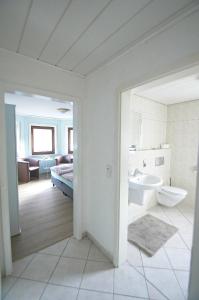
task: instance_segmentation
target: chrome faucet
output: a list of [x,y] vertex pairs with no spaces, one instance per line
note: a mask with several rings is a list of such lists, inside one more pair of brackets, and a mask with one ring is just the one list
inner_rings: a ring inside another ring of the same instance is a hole
[[139,169],[136,168],[133,174],[133,176],[135,176],[143,174],[140,170],[139,172]]

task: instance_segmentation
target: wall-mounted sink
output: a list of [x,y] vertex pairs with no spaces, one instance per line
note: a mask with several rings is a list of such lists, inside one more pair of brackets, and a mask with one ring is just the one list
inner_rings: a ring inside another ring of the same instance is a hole
[[162,185],[163,182],[162,179],[157,176],[146,174],[137,174],[139,175],[131,176],[129,178],[129,187],[130,189],[143,190],[148,190],[155,189]]
[[132,203],[130,202],[140,205],[144,205],[146,196],[147,193],[151,195],[154,194],[153,190],[155,190],[163,184],[163,183],[162,179],[157,176],[146,174],[143,173],[136,169],[133,175],[129,177],[129,202]]

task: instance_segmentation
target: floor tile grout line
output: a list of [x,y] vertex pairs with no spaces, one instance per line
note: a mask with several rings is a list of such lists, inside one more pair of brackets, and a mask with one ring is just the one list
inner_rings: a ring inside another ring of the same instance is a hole
[[2,300],[7,296],[10,291],[15,285],[17,281],[19,278],[20,277],[16,277],[11,275],[11,277],[14,277],[15,279],[14,283],[13,284],[8,290],[5,294],[6,295],[2,295]]
[[[144,276],[146,275],[143,275],[140,271],[135,268],[137,267],[135,267],[128,262],[130,267],[134,268],[141,276],[145,278],[146,281],[150,283],[156,290],[168,300],[170,300],[167,296],[162,293],[163,292],[159,290],[147,277]],[[143,273],[145,274],[145,272]],[[144,270],[144,267],[143,268]]]
[[79,286],[77,295],[76,300],[77,300],[79,296],[79,292],[82,284],[84,273],[85,273],[86,267],[88,260],[89,254],[91,250],[92,244],[92,243],[89,239],[90,243],[90,244],[86,259],[82,274],[81,273],[81,278]]
[[[137,272],[144,277],[145,277],[146,282],[149,282],[159,293],[167,299],[170,300],[167,296],[154,285],[149,279],[138,270],[133,266],[131,265],[129,266],[134,267],[132,268],[136,269]],[[145,271],[144,269],[144,273],[145,275]],[[144,266],[143,269],[145,268]],[[150,299],[150,296],[149,297]]]
[[[87,260],[87,258],[74,257],[70,256],[61,255],[62,258],[66,258],[80,260],[85,260],[83,261]],[[107,262],[111,263],[109,261],[104,259],[105,260],[100,260],[88,258],[88,262],[89,261],[94,262],[100,262],[109,263]],[[56,254],[44,253],[46,252],[41,253],[37,252],[36,254],[40,254],[50,256],[56,257],[60,257],[60,255]]]
[[[69,287],[76,288],[78,288],[71,285],[60,284],[51,282],[48,282],[40,280],[32,279],[24,277],[19,277],[11,276],[17,279],[22,279],[32,281],[43,283],[48,283],[53,285]],[[175,271],[179,271],[189,273],[189,271],[182,269],[171,269],[163,268],[149,267],[143,266],[143,268],[147,269],[160,270]],[[141,268],[141,266],[136,266],[132,265],[129,261],[126,262],[130,265],[129,266],[135,269],[143,276],[143,274],[136,268]],[[88,289],[84,288],[80,287],[80,289],[86,289],[86,290]],[[112,293],[110,292],[105,292],[108,293]],[[89,289],[88,290],[92,290],[93,289]],[[87,261],[85,260],[84,260],[85,262]]]
[[[170,268],[160,267],[148,266],[144,265],[143,267],[147,269],[150,268],[148,269],[152,269],[157,270],[155,269],[159,270],[161,269],[164,270],[171,270],[180,271],[189,272],[189,270],[185,269],[177,269],[172,267]],[[137,267],[141,267],[139,266],[134,266]]]
[[69,243],[69,242],[72,238],[73,237],[69,237],[66,242],[66,245],[60,255],[60,257],[63,257],[63,255]]
[[178,283],[180,287],[185,300],[186,300],[186,294],[185,296],[184,291],[180,284],[180,283],[176,274],[176,271],[179,271],[177,270],[173,270],[175,276],[177,281],[178,281]]
[[175,272],[173,268],[173,266],[169,257],[165,249],[165,254],[166,254],[169,261],[172,266],[172,270],[177,282],[180,289],[185,300],[183,289],[182,291],[182,289],[178,279]]
[[[187,244],[183,238],[182,234],[180,233],[180,229],[178,229],[178,233],[183,241],[188,250],[190,250]],[[171,223],[175,226],[172,220],[166,213],[164,210],[164,209],[161,208],[161,209],[165,216],[169,219]]]
[[[178,212],[180,216],[181,217],[183,217],[192,227],[193,225],[183,214],[178,208],[177,206],[176,209]],[[171,216],[170,217],[164,209],[162,209],[162,210],[166,216],[170,219],[170,221],[174,224],[172,219]]]
[[147,297],[134,296],[127,294],[116,293],[112,296],[121,296],[128,297],[129,299],[129,297],[133,299],[136,298],[136,300],[138,299],[143,300],[150,300],[150,298],[149,297],[145,298]]
[[[43,249],[36,252],[37,254],[41,254],[45,255],[52,256],[60,257],[67,246],[68,242],[68,241],[71,237],[64,239],[59,241],[56,243],[49,246]],[[62,242],[65,241],[66,239],[66,247],[65,245],[64,250],[61,251],[61,254],[54,254],[45,252],[45,249],[46,249],[53,246],[57,245],[57,244]]]
[[145,271],[144,267],[142,254],[139,248],[139,251],[141,259],[142,264],[142,268],[144,272],[145,281],[147,289],[148,296],[150,299],[149,289],[147,284]]
[[[138,264],[134,265],[130,262],[128,258],[127,257],[127,262],[129,262],[132,266],[137,267],[149,268],[154,269],[158,269],[169,270],[174,269],[172,270],[180,271],[189,272],[189,270],[184,268],[182,269],[174,268],[171,264],[170,260],[168,261],[170,266],[170,268],[166,267],[165,267],[149,266],[145,265],[142,258],[142,254],[141,257],[142,264]],[[168,249],[176,249],[178,250],[179,248],[166,248],[166,250],[163,246],[162,248],[163,248],[165,252]],[[184,248],[180,248],[181,251],[182,250],[186,250],[187,251],[186,247],[185,249]]]
[[114,266],[113,275],[113,300],[114,300],[115,290],[115,273],[116,269]]
[[[178,234],[179,234],[184,243],[187,248],[186,249],[190,251],[191,251],[191,250],[186,242],[183,237],[182,233],[179,232]],[[192,247],[191,246],[191,248],[192,248]]]
[[22,278],[24,277],[18,279],[21,279],[34,282],[41,283],[49,285],[57,286],[61,287],[65,287],[69,288],[78,289],[78,288],[71,285],[65,285],[56,283],[46,282],[39,280],[32,279],[28,278]]
[[[168,249],[174,249],[185,250],[189,250],[189,251],[191,250],[187,248],[187,246],[186,244],[184,248],[182,247],[166,246],[164,244],[163,248]],[[181,237],[180,236],[180,238],[181,238]],[[184,241],[183,240],[183,242],[184,242]]]
[[[23,271],[22,271],[18,277],[18,278],[22,278],[21,277],[28,267],[32,262],[36,256],[37,254],[38,253],[34,253],[29,256],[33,255],[32,256],[32,257],[25,267]],[[25,257],[21,259],[27,258]]]
[[[80,289],[90,291],[102,293],[112,294],[113,293],[107,292],[94,290],[90,289],[80,288]],[[66,287],[71,288],[77,289],[79,288],[71,286],[67,285],[64,285],[51,283],[51,285],[58,286]],[[45,282],[29,279],[25,278],[21,278],[23,279],[31,281],[39,282],[43,283]],[[143,276],[143,274],[133,266],[130,267],[132,267],[139,273]],[[123,294],[117,294],[117,293],[114,295],[125,295]],[[147,278],[146,279],[147,281],[151,283]],[[125,296],[127,296],[126,293]],[[158,290],[156,287],[155,288]],[[17,280],[17,277],[16,278]]]
[[[102,294],[104,294],[115,295],[111,292],[107,291],[97,290],[85,288],[79,288],[80,292],[82,290],[87,291],[94,292]],[[117,295],[123,295],[121,294],[114,294]]]
[[[57,268],[58,264],[60,261],[62,256],[60,255],[58,260],[49,278],[43,291],[39,299],[40,300],[41,300],[47,288],[52,277],[54,273],[56,268]],[[69,242],[70,238],[69,238],[66,243],[66,245],[64,249],[61,254],[63,254],[63,253],[65,250]]]
[[[80,288],[69,285],[63,285],[55,283],[49,283],[42,281],[32,279],[24,278],[20,278],[14,277],[17,279],[21,279],[26,280],[32,282],[42,283],[47,285],[49,284],[53,286],[69,288],[77,290],[81,290],[93,292],[97,292],[97,293],[113,295],[113,293],[111,292],[99,290],[90,289],[86,288]],[[128,296],[130,295],[118,293],[114,293],[114,295],[119,295]],[[147,299],[149,298],[145,298],[136,296],[138,298],[143,299]]]
[[41,300],[47,288],[48,284],[49,283],[46,283],[40,296],[38,300]]
[[[178,206],[177,209],[188,222],[193,226],[193,223],[184,215],[183,210],[182,212]],[[194,215],[194,209],[193,211],[193,217]]]
[[[52,278],[53,275],[62,257],[61,255],[60,255],[58,260],[50,276],[48,280],[48,284]],[[66,246],[63,251],[65,250],[68,244],[70,239],[67,241],[67,242]]]
[[114,288],[115,282],[115,271],[114,269],[113,276],[113,292],[112,299],[114,300],[116,294],[115,293],[115,286]]

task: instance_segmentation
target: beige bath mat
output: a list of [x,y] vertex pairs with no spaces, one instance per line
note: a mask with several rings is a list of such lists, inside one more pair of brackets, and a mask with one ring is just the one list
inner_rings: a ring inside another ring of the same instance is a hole
[[176,227],[169,224],[151,215],[147,214],[129,225],[128,230],[128,240],[136,245],[146,252],[149,256],[153,256],[178,230]]

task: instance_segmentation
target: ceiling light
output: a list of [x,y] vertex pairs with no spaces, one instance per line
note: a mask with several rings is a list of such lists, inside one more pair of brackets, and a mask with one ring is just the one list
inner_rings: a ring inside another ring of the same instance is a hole
[[67,112],[71,110],[67,108],[58,108],[57,110],[62,113],[66,113]]

